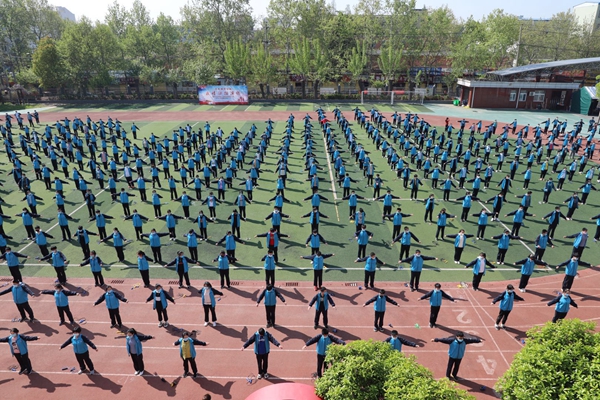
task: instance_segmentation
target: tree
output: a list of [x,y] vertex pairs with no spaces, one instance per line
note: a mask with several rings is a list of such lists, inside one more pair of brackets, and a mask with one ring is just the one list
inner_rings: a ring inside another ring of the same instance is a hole
[[435,380],[431,371],[417,363],[414,356],[407,357],[402,353],[395,350],[388,344],[383,342],[376,342],[372,340],[367,341],[357,340],[345,346],[330,346],[327,352],[326,361],[333,364],[316,383],[316,394],[327,400],[354,400],[391,399],[399,400],[408,399],[451,399],[455,400],[472,399],[466,392],[457,388],[455,384],[446,379]]
[[352,52],[347,64],[347,68],[352,76],[352,81],[358,82],[360,90],[363,91],[364,89],[364,84],[362,78],[363,74],[368,62],[366,51],[366,45],[365,41],[359,42],[358,40],[355,47],[352,50]]
[[25,4],[28,11],[28,17],[30,28],[35,39],[36,42],[47,36],[55,39],[59,39],[64,28],[65,23],[56,10],[49,4],[47,0],[25,0]]
[[5,49],[4,62],[10,66],[13,73],[27,68],[29,64],[28,56],[35,39],[30,29],[28,11],[25,4],[25,0],[2,0],[0,3],[0,40],[3,50]]
[[302,89],[302,97],[306,97],[306,82],[312,70],[312,56],[311,43],[306,37],[294,44],[294,53],[290,60],[290,66],[293,73],[300,76]]
[[225,61],[225,70],[229,77],[235,81],[241,82],[244,81],[250,70],[250,45],[244,42],[240,39],[227,43],[224,55]]
[[313,80],[314,98],[319,98],[319,86],[321,82],[325,80],[330,70],[330,65],[329,61],[327,57],[324,53],[321,44],[320,40],[313,40],[313,55],[311,65],[311,69],[310,76]]
[[597,325],[593,322],[583,322],[577,319],[565,319],[556,324],[548,323],[542,327],[538,326],[528,330],[526,344],[520,352],[516,354],[510,367],[496,384],[496,390],[502,394],[502,398],[507,400],[526,399],[593,399],[600,398],[600,382],[597,377],[600,372],[600,334],[595,331]]
[[33,72],[39,79],[41,86],[45,88],[57,88],[63,85],[66,73],[65,65],[53,38],[44,38],[39,41],[37,48],[33,54]]
[[181,37],[179,30],[172,18],[161,13],[156,20],[154,27],[154,36],[156,43],[156,55],[158,62],[169,67],[172,67],[178,63],[177,59],[178,57],[178,47]]
[[251,72],[256,84],[258,84],[261,91],[262,98],[265,98],[265,92],[264,87],[269,85],[276,75],[276,68],[274,67],[273,60],[270,53],[260,44],[257,44],[251,56]]
[[483,29],[485,33],[486,61],[485,59],[486,68],[497,70],[511,66],[516,56],[516,45],[518,41],[519,31],[519,24],[517,16],[505,14],[503,10],[496,9],[485,18],[483,22]]
[[393,89],[393,83],[395,80],[396,74],[400,71],[402,56],[402,48],[393,44],[392,40],[388,40],[386,44],[385,48],[382,48],[380,57],[378,59],[379,68],[388,82],[389,91]]
[[182,23],[185,33],[185,39],[194,44],[199,45],[203,52],[201,56],[209,58],[208,63],[216,65],[219,70],[225,67],[225,52],[227,44],[239,38],[246,40],[252,37],[254,22],[248,0],[192,0],[181,9]]
[[487,51],[485,47],[485,33],[481,22],[475,20],[471,18],[464,23],[460,33],[460,39],[454,45],[451,50],[452,58],[452,74],[459,78],[465,75],[473,75],[478,71],[483,70],[486,66],[486,60],[485,55]]

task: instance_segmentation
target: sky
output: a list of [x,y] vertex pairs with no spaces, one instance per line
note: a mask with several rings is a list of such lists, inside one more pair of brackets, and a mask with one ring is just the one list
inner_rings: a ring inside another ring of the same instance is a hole
[[[549,18],[554,14],[565,11],[582,2],[580,1],[552,0],[503,0],[502,2],[474,0],[417,0],[417,7],[436,8],[447,4],[457,18],[466,19],[472,15],[477,20],[488,14],[496,8],[502,8],[508,13],[527,18]],[[99,20],[103,21],[108,7],[115,0],[95,0],[91,1],[73,0],[48,0],[51,4],[65,7],[75,14],[78,19],[84,15],[94,21]],[[143,4],[149,9],[152,17],[158,16],[161,12],[172,17],[176,20],[180,19],[179,9],[189,1],[187,0],[142,0]],[[266,17],[266,9],[270,0],[249,0],[255,17]],[[343,10],[349,5],[352,10],[359,0],[334,0],[337,9]],[[118,0],[121,5],[130,8],[134,0]]]

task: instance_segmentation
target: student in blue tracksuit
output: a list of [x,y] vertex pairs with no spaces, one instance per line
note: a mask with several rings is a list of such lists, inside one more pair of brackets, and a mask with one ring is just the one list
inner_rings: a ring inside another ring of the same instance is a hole
[[155,288],[145,302],[153,301],[153,309],[157,312],[159,324],[157,325],[160,327],[169,327],[167,309],[168,305],[167,300],[174,304],[176,304],[174,300],[168,293],[163,290],[162,285],[158,284],[155,287]]
[[263,299],[265,307],[267,324],[266,325],[267,328],[275,326],[275,315],[277,299],[278,297],[286,305],[285,299],[278,290],[273,287],[270,283],[258,298],[256,305],[258,307]]
[[546,304],[549,306],[556,304],[555,309],[555,314],[552,320],[552,323],[555,323],[559,320],[564,319],[569,311],[571,305],[576,308],[578,308],[578,306],[570,296],[570,289],[563,288],[561,293],[555,298]]
[[100,242],[105,242],[112,239],[113,241],[113,245],[116,251],[118,259],[121,262],[125,261],[125,257],[123,248],[126,241],[127,241],[117,228],[115,227],[112,235],[100,240]]
[[96,226],[98,230],[98,235],[101,241],[107,237],[106,230],[106,220],[114,219],[112,218],[114,217],[104,214],[101,213],[100,210],[96,210],[95,215],[94,217],[89,220],[90,222],[95,220],[96,222]]
[[275,285],[275,275],[276,263],[273,250],[268,250],[268,253],[260,259],[264,262],[263,267],[264,265],[266,285]]
[[143,224],[149,220],[149,218],[142,215],[138,213],[137,209],[134,209],[132,214],[128,216],[125,217],[124,220],[132,220],[132,223],[136,234],[136,238],[137,240],[141,240]]
[[138,251],[137,256],[137,265],[144,284],[144,288],[148,288],[150,286],[149,269],[149,261],[154,263],[154,260],[146,255],[143,251]]
[[430,340],[433,342],[441,342],[450,345],[448,352],[449,358],[446,372],[446,376],[448,379],[459,380],[458,373],[460,365],[465,353],[466,344],[479,343],[484,339],[474,338],[465,338],[463,332],[459,331],[453,336],[446,338],[437,338]]
[[521,238],[518,236],[512,235],[510,231],[506,229],[503,234],[497,235],[491,237],[491,238],[499,241],[497,245],[498,251],[497,255],[496,264],[504,264],[505,255],[509,247],[510,241],[511,239],[515,240]]
[[495,323],[495,327],[497,330],[501,328],[504,329],[506,328],[506,322],[509,315],[512,310],[514,301],[516,300],[520,301],[524,301],[524,299],[514,293],[514,287],[512,284],[508,284],[506,290],[499,295],[493,300],[491,304],[493,305],[497,302],[500,302],[499,309],[499,313]]
[[306,342],[302,349],[306,349],[306,347],[316,343],[317,345],[317,377],[320,378],[322,377],[323,366],[326,370],[328,366],[324,364],[325,359],[327,350],[330,344],[333,343],[341,345],[347,344],[342,340],[334,336],[329,334],[329,330],[327,328],[323,328],[320,335],[315,336]]
[[174,346],[179,346],[180,356],[183,361],[184,374],[183,375],[184,378],[189,376],[189,367],[191,364],[194,379],[197,377],[197,366],[195,361],[196,353],[195,346],[207,346],[209,342],[203,342],[196,339],[190,337],[190,332],[186,331],[182,331],[181,338],[175,341]]
[[315,303],[315,312],[314,329],[318,329],[320,316],[322,313],[323,317],[323,323],[326,329],[328,326],[328,309],[330,304],[335,309],[335,304],[330,294],[328,293],[326,288],[322,286],[317,294],[313,298],[309,304],[308,307],[309,310]]
[[11,328],[9,337],[0,338],[0,343],[8,343],[11,351],[11,355],[17,359],[20,367],[19,375],[24,374],[29,375],[32,371],[32,366],[29,357],[27,342],[37,340],[40,338],[36,336],[27,336],[19,334],[19,330],[16,328]]
[[235,257],[236,243],[245,244],[245,242],[233,235],[232,231],[227,231],[226,235],[217,242],[216,241],[215,245],[221,245],[225,241],[225,248],[227,255],[235,261],[238,259]]
[[268,332],[263,328],[261,328],[245,342],[241,349],[242,351],[252,344],[254,344],[254,351],[257,360],[258,370],[257,379],[266,378],[264,379],[269,379],[268,368],[268,359],[270,351],[269,341],[282,350],[283,348],[277,340]]
[[125,338],[126,338],[126,347],[128,355],[132,360],[136,376],[142,376],[145,370],[143,358],[143,350],[141,342],[155,338],[153,336],[143,335],[138,333],[133,327],[127,330]]
[[51,252],[47,256],[39,258],[35,258],[41,261],[51,260],[52,266],[54,267],[59,283],[65,285],[67,281],[65,270],[65,264],[67,260],[66,256],[62,252],[58,251],[57,246],[51,246]]
[[29,287],[22,283],[14,279],[12,286],[0,292],[0,296],[10,293],[12,293],[13,300],[19,312],[21,317],[17,322],[26,322],[27,320],[25,312],[29,315],[29,319],[33,322],[34,318],[34,314],[32,309],[28,301],[28,295],[35,296]]
[[422,271],[423,263],[424,261],[433,260],[439,260],[435,257],[425,256],[421,255],[420,250],[416,250],[414,255],[399,261],[398,263],[409,263],[411,267],[411,271],[410,286],[411,292],[418,291],[419,287],[420,276]]
[[104,279],[102,275],[102,269],[103,263],[101,259],[97,255],[96,251],[92,250],[90,253],[90,257],[84,260],[80,265],[80,268],[88,264],[90,265],[90,268],[95,280],[95,287],[100,287],[104,286]]
[[42,290],[41,294],[53,295],[55,299],[55,304],[57,308],[60,320],[59,326],[62,326],[65,322],[65,313],[69,320],[71,325],[75,324],[73,316],[70,310],[69,305],[68,296],[76,296],[80,294],[73,291],[65,290],[61,284],[55,284],[55,290]]
[[536,265],[547,266],[548,264],[540,259],[537,259],[534,254],[530,254],[527,258],[520,260],[516,261],[513,265],[521,265],[521,276],[519,284],[519,288],[520,292],[525,293],[526,291],[526,287]]
[[119,307],[120,302],[129,302],[125,297],[118,293],[113,291],[113,289],[111,286],[107,286],[104,294],[102,294],[94,304],[94,306],[106,301],[106,306],[108,310],[111,323],[111,328],[116,328],[121,329],[122,323],[120,314]]
[[411,238],[418,242],[416,243],[421,243],[419,239],[410,231],[409,227],[404,227],[404,232],[392,240],[392,244],[400,240],[401,247],[400,251],[399,260],[401,260],[409,256],[410,249],[411,243]]
[[472,284],[474,292],[479,290],[479,285],[483,276],[485,275],[486,267],[487,265],[491,268],[496,268],[486,259],[486,253],[481,252],[477,258],[466,265],[465,268],[473,268],[473,277]]
[[314,290],[317,291],[322,285],[322,280],[324,264],[324,259],[331,257],[335,255],[334,253],[328,254],[323,254],[319,251],[315,252],[317,253],[309,256],[300,256],[301,259],[306,259],[311,260],[313,267],[313,280]]
[[397,351],[401,351],[402,347],[402,345],[404,345],[412,347],[422,347],[422,345],[419,345],[413,342],[411,342],[399,336],[398,335],[398,331],[396,330],[392,330],[391,332],[391,336],[390,336],[384,340],[385,343],[389,343],[393,349]]
[[6,247],[4,253],[0,256],[0,260],[6,260],[9,271],[11,275],[15,281],[22,282],[22,276],[20,272],[19,265],[20,263],[19,258],[29,258],[29,256],[17,252],[13,252],[10,247]]
[[368,300],[363,304],[363,308],[370,304],[374,303],[375,318],[374,321],[374,331],[377,332],[378,331],[383,332],[384,317],[386,309],[386,302],[394,305],[398,307],[398,303],[386,295],[384,289],[379,290],[379,294]]
[[89,355],[88,346],[92,347],[97,353],[98,350],[94,344],[85,336],[81,334],[81,327],[78,326],[73,329],[72,337],[68,339],[60,346],[59,350],[61,350],[69,345],[72,345],[74,350],[75,355],[80,367],[78,374],[86,373],[89,367],[89,374],[94,376],[95,372],[94,367]]
[[438,316],[441,306],[442,302],[442,297],[452,302],[455,302],[455,299],[450,296],[443,291],[439,282],[434,285],[434,290],[431,291],[419,298],[418,301],[424,300],[429,298],[430,304],[430,310],[429,327],[432,328],[436,327],[437,320]]
[[[223,293],[213,288],[210,282],[206,281],[203,286],[203,288],[199,291],[204,311],[204,321],[205,319],[204,327],[208,326],[209,322],[209,311],[211,312],[212,322],[212,326],[215,327],[217,323],[216,308],[216,303],[215,294],[216,294],[222,297]],[[228,257],[223,252],[222,252],[224,257]]]
[[567,236],[563,236],[563,238],[575,238],[572,251],[572,256],[575,256],[581,259],[589,237],[587,228],[582,228],[581,232]]
[[563,280],[562,287],[564,289],[571,289],[575,276],[577,276],[577,270],[579,265],[588,266],[589,268],[590,264],[582,261],[576,255],[572,255],[571,258],[560,264],[556,266],[556,271],[558,271],[560,267],[565,267],[565,276]]
[[374,280],[376,269],[378,265],[384,265],[386,263],[377,258],[375,253],[372,251],[368,257],[358,258],[354,261],[355,263],[360,262],[365,262],[364,275],[364,281],[365,289],[369,288],[374,289]]

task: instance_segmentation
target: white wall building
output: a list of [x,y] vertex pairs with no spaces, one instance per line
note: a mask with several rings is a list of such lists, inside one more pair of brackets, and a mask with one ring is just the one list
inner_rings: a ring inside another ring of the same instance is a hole
[[596,2],[585,2],[580,4],[573,7],[573,12],[578,21],[580,25],[588,26],[591,31],[595,31],[600,29],[600,3]]

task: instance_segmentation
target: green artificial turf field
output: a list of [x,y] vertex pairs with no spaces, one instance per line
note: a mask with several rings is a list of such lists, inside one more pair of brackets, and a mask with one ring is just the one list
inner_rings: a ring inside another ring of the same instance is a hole
[[[264,118],[258,121],[245,120],[243,111],[239,111],[238,121],[224,120],[210,121],[213,131],[218,125],[228,134],[235,126],[244,134],[255,122],[259,136],[272,109],[290,112],[290,108],[295,107],[296,128],[291,150],[286,196],[291,202],[284,205],[283,212],[291,216],[282,222],[282,232],[291,236],[280,242],[277,280],[312,280],[311,261],[301,260],[299,256],[311,254],[304,244],[310,232],[309,220],[300,216],[310,211],[310,203],[302,200],[311,193],[304,166],[301,135],[302,118],[306,112],[315,110],[309,102],[303,106],[278,104],[249,109],[255,111],[264,111]],[[409,195],[379,152],[358,125],[352,124],[354,132],[366,147],[384,181],[383,194],[388,189],[403,199],[395,201],[394,208],[401,205],[402,213],[415,214],[403,221],[422,242],[413,244],[411,254],[418,248],[425,255],[438,257],[441,261],[428,261],[422,276],[422,281],[453,281],[470,280],[472,273],[462,267],[483,250],[491,261],[495,260],[496,244],[490,237],[501,233],[505,225],[511,229],[512,217],[503,217],[500,222],[490,222],[486,232],[486,241],[469,241],[462,257],[463,265],[452,263],[453,244],[451,240],[434,242],[435,224],[423,223],[424,202],[408,200]],[[363,263],[356,263],[357,245],[353,238],[355,224],[348,219],[348,202],[341,200],[342,189],[338,185],[332,186],[323,137],[318,126],[315,112],[311,112],[318,163],[325,169],[319,171],[320,191],[329,201],[322,203],[320,211],[330,218],[321,222],[320,232],[328,243],[320,248],[323,253],[335,253],[335,257],[327,259],[324,280],[361,282],[363,278]],[[265,239],[253,236],[267,231],[271,225],[265,218],[274,208],[268,201],[275,193],[275,164],[279,158],[275,153],[285,127],[284,121],[274,124],[274,134],[263,165],[259,186],[254,192],[254,203],[247,206],[248,220],[241,225],[241,237],[245,245],[238,244],[236,255],[239,260],[232,268],[231,279],[263,279],[264,273],[260,259],[266,252]],[[539,180],[539,166],[534,165],[530,189],[534,191],[531,212],[536,214],[536,218],[528,218],[520,233],[525,242],[512,241],[504,264],[486,274],[485,280],[518,279],[520,269],[509,264],[527,256],[534,247],[533,240],[548,223],[540,219],[557,205],[563,206],[562,202],[583,184],[583,175],[575,174],[574,182],[566,182],[562,191],[552,193],[549,204],[540,205],[542,184]],[[34,259],[40,255],[37,245],[22,239],[26,236],[20,217],[15,217],[24,205],[23,197],[8,172],[12,167],[3,153],[1,169],[4,178],[2,187],[3,213],[14,216],[4,222],[4,230],[13,238],[8,244],[15,250],[30,255],[21,272],[27,276],[55,276],[51,265]],[[409,279],[409,266],[404,264],[402,269],[397,268],[399,244],[390,245],[393,223],[381,221],[383,202],[359,201],[366,212],[367,229],[374,233],[366,252],[375,251],[378,257],[386,263],[377,273],[376,280],[405,281]],[[71,261],[66,275],[92,277],[88,267],[79,268],[82,253],[76,241],[62,242],[52,192],[45,190],[43,182],[35,181],[30,160],[22,157],[27,175],[32,181],[32,191],[43,200],[38,203],[38,212],[42,216],[34,221],[55,238],[49,244],[55,244]],[[547,250],[545,260],[554,266],[570,256],[573,240],[561,236],[576,233],[584,226],[591,231],[584,260],[590,262],[600,256],[600,250],[592,239],[596,222],[589,219],[598,213],[598,193],[592,192],[587,204],[576,210],[574,221],[561,221],[555,237],[556,248]],[[200,243],[198,248],[201,267],[194,267],[190,272],[191,279],[217,279],[218,275],[213,260],[224,247],[214,246],[230,227],[227,218],[235,207],[233,203],[238,193],[237,181],[233,189],[228,189],[225,203],[217,207],[218,220],[208,225],[209,241]],[[169,104],[131,107],[119,104],[100,108],[58,108],[40,112],[42,121],[52,123],[60,118],[84,117],[87,112],[104,112],[104,121],[108,115],[118,119],[118,111],[182,111],[205,110],[207,106]],[[134,241],[125,246],[126,265],[118,263],[112,244],[97,244],[92,236],[91,249],[96,250],[106,265],[105,278],[139,277],[136,264],[136,252],[141,249],[151,256],[148,240]],[[136,239],[131,221],[122,221],[122,206],[118,203],[111,203],[109,192],[102,192],[87,169],[83,175],[97,195],[97,209],[116,218],[106,224],[108,233],[116,224],[127,239]],[[93,232],[97,232],[94,222],[88,222],[88,212],[72,182],[65,186],[67,213],[74,217],[69,226],[73,233],[79,224]],[[141,148],[141,138],[154,132],[159,138],[188,123],[196,130],[204,126],[204,121],[136,122],[139,129],[137,143]],[[190,229],[197,229],[197,224],[183,220],[177,226],[177,243],[162,237],[164,261],[172,261],[178,249],[187,252],[186,242],[182,235]],[[460,215],[461,201],[443,202],[441,190],[430,190],[430,180],[424,180],[419,192],[420,201],[433,192],[438,199],[433,218],[444,206],[450,214]],[[160,232],[167,232],[164,221],[155,221],[151,202],[142,203],[136,195],[130,208],[151,219],[144,226],[144,233],[155,227]],[[358,183],[352,185],[359,195],[371,198],[373,190],[365,185],[363,174],[348,153],[343,153],[348,172]],[[515,210],[520,202],[514,196],[522,194],[522,174],[526,167],[522,163],[501,214]],[[474,235],[477,229],[475,217],[469,217],[468,223],[456,219],[449,221],[445,234],[457,233],[461,228]],[[181,204],[169,200],[168,185],[161,172],[163,213],[170,208],[175,215],[183,215]],[[153,264],[151,278],[177,278],[175,271]],[[479,198],[488,199],[497,193],[496,185],[505,174],[496,172],[489,190],[480,194]],[[393,108],[401,112],[412,111],[427,112],[427,107],[406,105]],[[194,218],[201,208],[208,215],[207,207],[197,202],[191,206],[191,214]],[[334,124],[341,147],[347,150],[344,138]],[[344,107],[346,117],[352,121],[351,104]],[[465,191],[453,189],[451,199],[462,196]],[[480,211],[481,206],[474,201],[470,214]],[[132,122],[120,118],[128,133]],[[504,172],[508,170],[512,149],[504,165]],[[245,161],[250,163],[254,151],[249,151]],[[379,107],[388,114],[392,107],[386,105]],[[552,274],[556,272],[538,270],[540,274]],[[331,107],[326,116],[333,120]],[[5,275],[9,274],[5,266],[0,271]],[[117,190],[126,186],[122,179]],[[238,179],[247,175],[238,172]],[[153,189],[147,184],[148,195]],[[207,191],[204,187],[202,192],[205,199]],[[495,156],[490,159],[495,167]],[[64,174],[56,172],[64,180]]]

